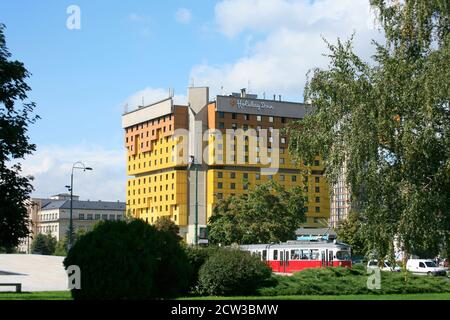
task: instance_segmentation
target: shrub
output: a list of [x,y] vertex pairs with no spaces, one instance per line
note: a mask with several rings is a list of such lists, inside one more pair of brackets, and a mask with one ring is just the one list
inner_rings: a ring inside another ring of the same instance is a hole
[[174,297],[186,292],[190,267],[185,253],[176,238],[167,232],[159,231],[141,220],[134,220],[128,223],[124,221],[105,221],[98,224],[92,231],[87,233],[77,241],[69,252],[64,262],[66,268],[71,265],[79,265],[81,272],[81,289],[72,289],[72,295],[74,299],[149,299]]
[[408,280],[405,284],[404,278],[404,274],[399,272],[381,272],[381,281],[379,290],[372,290],[367,287],[368,275],[364,266],[355,266],[352,268],[345,268],[341,267],[331,268],[306,269],[296,273],[290,277],[280,276],[275,277],[277,284],[271,287],[262,288],[259,293],[265,296],[302,295],[344,295],[367,294],[396,294],[419,293],[433,293],[450,292],[450,284],[448,280],[443,277],[436,277],[416,276],[408,273]]
[[190,291],[194,293],[198,293],[198,281],[200,268],[201,268],[208,258],[218,250],[218,247],[213,246],[203,247],[198,247],[194,246],[186,245],[185,250],[189,263],[191,267],[191,272],[189,280],[189,285]]
[[237,295],[248,295],[255,294],[259,288],[267,284],[271,276],[271,269],[257,257],[251,255],[247,252],[235,249],[220,249],[210,257],[207,260],[200,269],[199,274],[199,287],[200,293],[210,295],[222,295],[226,296]]
[[54,251],[55,251],[56,245],[57,242],[55,237],[54,237],[50,234],[45,234],[39,233],[41,234],[36,235],[31,245],[31,252],[34,254],[49,255],[53,255]]

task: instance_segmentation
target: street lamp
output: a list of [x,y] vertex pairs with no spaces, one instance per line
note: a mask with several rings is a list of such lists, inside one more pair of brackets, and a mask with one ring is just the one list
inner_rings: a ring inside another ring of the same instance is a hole
[[94,170],[90,167],[86,167],[82,162],[78,161],[73,164],[71,172],[71,185],[66,187],[70,192],[70,207],[69,228],[69,239],[68,248],[69,250],[72,246],[72,242],[73,224],[73,179],[74,171],[75,169],[79,169],[84,171],[88,170],[90,171]]
[[191,169],[193,165],[195,168],[195,238],[194,242],[197,247],[198,243],[198,164],[195,164],[195,161],[194,156],[190,156],[188,170],[192,170]]

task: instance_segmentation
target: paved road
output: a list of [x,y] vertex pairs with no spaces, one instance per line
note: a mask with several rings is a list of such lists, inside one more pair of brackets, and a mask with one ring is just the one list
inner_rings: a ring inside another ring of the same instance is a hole
[[[27,292],[42,291],[67,291],[67,276],[63,264],[64,257],[35,255],[17,254],[0,254],[0,283],[22,283],[22,290]],[[12,291],[14,288],[0,286],[0,291]]]

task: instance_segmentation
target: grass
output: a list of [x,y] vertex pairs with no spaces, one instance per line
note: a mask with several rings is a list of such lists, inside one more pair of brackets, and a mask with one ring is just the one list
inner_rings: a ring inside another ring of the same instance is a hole
[[450,300],[450,293],[423,293],[421,294],[404,294],[382,295],[364,294],[366,295],[299,295],[277,296],[246,296],[224,297],[207,297],[209,296],[181,298],[177,300]]
[[28,292],[16,293],[4,292],[0,292],[0,300],[72,300],[70,291],[55,291],[53,292]]
[[[406,294],[384,295],[375,295],[371,294],[361,295],[306,295],[270,296],[255,296],[219,297],[184,297],[177,300],[250,300],[450,300],[450,293],[424,293],[422,294]],[[70,292],[66,291],[61,291],[59,292],[38,292],[10,293],[0,292],[0,300],[71,300]]]

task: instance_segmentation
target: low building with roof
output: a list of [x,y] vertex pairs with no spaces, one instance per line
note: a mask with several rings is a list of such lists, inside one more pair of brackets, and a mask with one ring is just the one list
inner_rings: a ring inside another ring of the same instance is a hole
[[[55,237],[58,241],[67,236],[69,227],[70,217],[70,195],[66,194],[58,194],[47,199],[41,198],[33,198],[29,200],[28,209],[30,222],[30,237],[23,240],[19,247],[19,251],[24,252],[30,252],[30,246],[32,239],[39,233],[50,234]],[[124,219],[126,206],[124,202],[79,200],[79,197],[74,195],[72,206],[72,217],[74,232],[91,230],[96,223],[103,220],[120,220]]]

